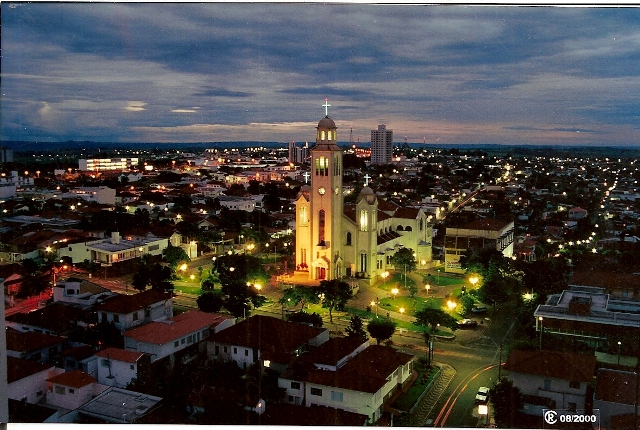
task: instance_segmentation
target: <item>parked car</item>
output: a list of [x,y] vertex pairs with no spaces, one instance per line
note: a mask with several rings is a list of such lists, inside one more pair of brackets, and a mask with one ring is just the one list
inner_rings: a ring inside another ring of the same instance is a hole
[[472,313],[480,314],[487,313],[488,311],[488,309],[484,306],[474,306],[471,310]]
[[475,397],[475,403],[478,404],[486,404],[488,400],[489,388],[487,387],[480,387]]
[[478,326],[478,322],[474,320],[470,319],[464,319],[457,322],[459,328],[474,328]]

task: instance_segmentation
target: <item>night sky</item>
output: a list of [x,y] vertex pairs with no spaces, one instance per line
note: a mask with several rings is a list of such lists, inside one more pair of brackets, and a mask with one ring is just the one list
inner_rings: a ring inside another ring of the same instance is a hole
[[1,131],[3,140],[54,141],[77,140],[132,142],[314,141],[314,128],[324,115],[323,102],[329,98],[329,114],[337,123],[340,142],[347,142],[352,127],[354,141],[369,142],[370,130],[385,122],[396,140],[420,143],[604,145],[637,145],[640,141],[640,9],[626,8],[440,6],[349,4],[325,4],[30,3],[1,3],[2,21]]

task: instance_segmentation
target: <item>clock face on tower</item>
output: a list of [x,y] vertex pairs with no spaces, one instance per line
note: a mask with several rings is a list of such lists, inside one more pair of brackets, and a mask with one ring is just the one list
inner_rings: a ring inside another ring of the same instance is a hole
[[324,187],[320,187],[318,188],[318,192],[320,195],[324,195],[326,191]]

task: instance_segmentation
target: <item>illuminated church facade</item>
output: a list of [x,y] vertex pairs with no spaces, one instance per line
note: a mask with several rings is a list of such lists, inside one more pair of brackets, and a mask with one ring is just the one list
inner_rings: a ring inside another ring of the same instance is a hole
[[422,208],[402,207],[378,197],[370,187],[366,186],[360,191],[355,204],[345,204],[343,193],[343,151],[337,144],[337,128],[334,121],[327,115],[317,124],[315,145],[310,149],[311,161],[310,184],[303,185],[296,201],[296,275],[306,274],[310,280],[327,280],[351,277],[369,279],[372,284],[385,272],[394,269],[389,259],[400,249],[405,246],[413,251],[419,268],[428,265],[432,258],[432,238],[433,230],[430,216]]

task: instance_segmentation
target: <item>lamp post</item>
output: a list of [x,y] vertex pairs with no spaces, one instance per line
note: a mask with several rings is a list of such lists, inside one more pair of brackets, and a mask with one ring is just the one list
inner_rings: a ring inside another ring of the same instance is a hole
[[620,363],[620,359],[621,345],[621,341],[619,341],[617,342],[618,346],[618,358],[617,362],[619,366]]
[[371,306],[375,308],[376,319],[377,317],[378,319],[378,308],[379,300],[377,296],[375,301],[371,301]]
[[428,283],[427,285],[426,283],[425,288],[427,296],[428,298],[429,291],[431,287]]
[[391,291],[394,297],[394,301],[396,298],[396,296],[399,292],[398,288],[393,288]]
[[543,325],[543,317],[540,316],[538,319],[539,323],[540,333],[539,348],[541,351],[542,347],[542,343]]

